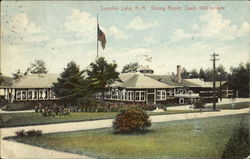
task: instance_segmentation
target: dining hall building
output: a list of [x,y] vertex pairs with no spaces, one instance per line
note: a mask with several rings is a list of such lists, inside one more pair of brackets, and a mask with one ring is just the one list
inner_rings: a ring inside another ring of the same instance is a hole
[[[104,100],[112,102],[136,103],[143,104],[165,104],[172,103],[185,104],[189,104],[193,102],[193,101],[202,97],[208,102],[211,102],[212,98],[212,91],[213,87],[211,82],[205,82],[200,79],[181,79],[181,66],[178,65],[176,74],[168,75],[156,75],[152,69],[147,66],[141,66],[137,73],[121,73],[119,76],[122,82],[116,82],[111,85],[107,86],[107,90],[105,93]],[[58,74],[47,74],[29,74],[24,76],[17,80],[13,80],[11,85],[5,86],[0,86],[4,93],[3,96],[10,102],[35,101],[52,101],[60,99],[56,97],[51,88],[54,82],[57,82]],[[101,93],[97,93],[93,97],[101,99]],[[228,95],[223,97],[228,97],[233,94],[228,93]]]

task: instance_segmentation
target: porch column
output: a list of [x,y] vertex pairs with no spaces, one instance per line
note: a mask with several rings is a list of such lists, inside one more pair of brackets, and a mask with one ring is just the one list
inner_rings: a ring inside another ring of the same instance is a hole
[[20,90],[21,94],[21,101],[23,98],[23,90]]
[[14,94],[15,98],[14,96],[15,102],[17,99],[17,90],[15,88],[15,96]]
[[34,89],[32,89],[32,94],[31,99],[34,99]]
[[154,89],[154,104],[156,104],[156,97],[157,99],[156,93],[156,89]]

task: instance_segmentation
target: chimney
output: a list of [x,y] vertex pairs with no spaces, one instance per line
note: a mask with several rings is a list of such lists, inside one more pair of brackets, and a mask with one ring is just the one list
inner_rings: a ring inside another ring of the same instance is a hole
[[181,66],[179,65],[177,65],[177,76],[176,74],[177,83],[181,83]]

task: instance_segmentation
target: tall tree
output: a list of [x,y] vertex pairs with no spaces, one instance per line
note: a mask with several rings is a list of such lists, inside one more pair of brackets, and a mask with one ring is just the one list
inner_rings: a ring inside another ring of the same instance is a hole
[[4,80],[1,72],[0,73],[0,86]]
[[199,78],[205,80],[205,72],[201,67],[199,73]]
[[104,57],[100,57],[94,62],[90,64],[91,68],[91,70],[87,70],[88,78],[90,81],[91,86],[93,90],[97,93],[97,92],[102,93],[102,97],[104,100],[104,93],[109,85],[115,82],[120,80],[119,77],[119,72],[116,71],[117,65],[116,63],[108,63],[105,59]]
[[235,89],[239,91],[239,96],[242,97],[249,97],[249,87],[250,83],[249,80],[250,68],[250,64],[249,62],[244,65],[243,63],[240,63],[238,67],[231,67],[230,69],[231,73],[230,80],[229,80],[232,85],[234,88]]
[[133,73],[138,71],[139,66],[138,62],[132,62],[130,63],[125,65],[122,70],[122,73]]
[[88,90],[87,89],[88,83],[86,79],[84,79],[83,75],[82,77],[83,71],[80,71],[80,69],[78,65],[73,61],[69,62],[71,63],[68,63],[66,68],[63,69],[65,70],[61,73],[59,78],[58,78],[56,83],[53,83],[53,85],[52,89],[57,97],[60,97],[64,102],[66,104],[76,105],[77,101],[77,99],[81,98],[86,95],[86,92],[90,91]]
[[15,73],[12,73],[13,79],[18,79],[22,77],[23,76],[23,72],[22,74],[19,68]]
[[48,72],[44,61],[40,59],[36,60],[35,59],[34,63],[32,63],[31,62],[30,67],[28,67],[25,73],[25,75],[29,73],[38,74],[46,74]]

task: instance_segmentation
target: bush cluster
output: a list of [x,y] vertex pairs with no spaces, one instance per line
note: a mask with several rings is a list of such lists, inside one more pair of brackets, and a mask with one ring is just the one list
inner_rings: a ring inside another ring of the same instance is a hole
[[205,104],[204,99],[198,99],[194,101],[193,105],[195,109],[200,109],[205,108]]
[[115,133],[126,133],[143,132],[147,128],[151,126],[151,122],[147,113],[140,108],[138,107],[131,107],[127,109],[122,109],[116,116],[113,122],[113,128]]
[[42,135],[42,131],[40,130],[34,130],[34,129],[26,131],[22,129],[23,130],[20,130],[14,133],[16,133],[16,136],[21,137],[30,137],[41,136]]
[[151,111],[156,109],[156,106],[154,105],[141,104],[125,103],[121,102],[117,103],[111,102],[97,102],[93,103],[93,101],[90,105],[78,103],[77,109],[73,109],[82,112],[118,112],[122,109],[127,109],[131,107],[137,107],[142,109],[143,110],[147,111]]
[[59,116],[69,116],[70,114],[70,109],[66,107],[62,106],[59,106],[55,104],[53,106],[49,106],[43,105],[35,106],[35,112],[39,113],[39,112],[43,115],[41,116],[47,117],[54,116],[52,117]]
[[249,128],[249,124],[247,124],[244,122],[244,118],[243,118],[240,124],[235,128],[233,133],[231,137],[225,147],[222,154],[222,159],[240,159],[247,158],[250,153],[250,149]]

